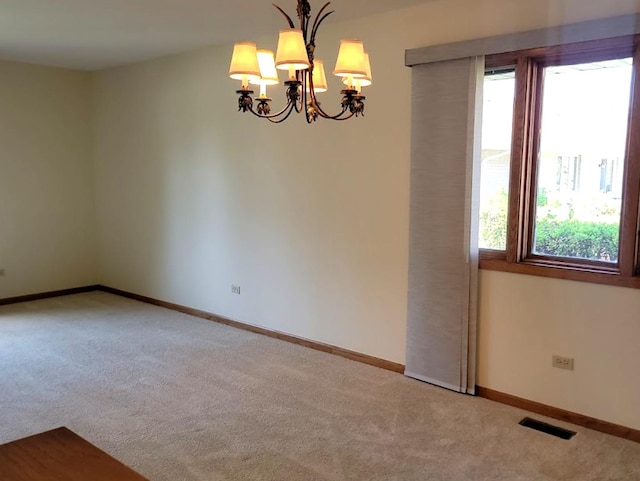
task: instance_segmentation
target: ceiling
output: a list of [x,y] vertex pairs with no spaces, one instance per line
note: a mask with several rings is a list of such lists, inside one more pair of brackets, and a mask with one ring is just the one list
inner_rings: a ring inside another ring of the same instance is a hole
[[[285,28],[284,19],[271,5],[271,0],[0,0],[0,59],[86,70],[97,70],[182,52],[205,46],[225,44],[253,38]],[[331,5],[335,12],[328,21],[340,21],[426,2],[423,0],[334,0]],[[275,0],[294,19],[296,2],[292,0]],[[312,10],[317,11],[323,5],[322,1],[311,1]]]

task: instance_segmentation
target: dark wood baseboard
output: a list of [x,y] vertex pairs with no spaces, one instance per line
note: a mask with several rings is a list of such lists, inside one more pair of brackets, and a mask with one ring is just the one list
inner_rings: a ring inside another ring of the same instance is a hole
[[360,353],[335,346],[306,339],[276,331],[246,324],[242,322],[230,319],[204,311],[172,303],[159,300],[133,293],[105,286],[98,286],[99,290],[172,310],[243,330],[259,334],[327,353],[398,373],[404,373],[405,366],[401,364]]
[[580,414],[528,400],[487,388],[476,386],[476,393],[480,397],[512,406],[555,419],[570,423],[604,433],[636,442],[640,443],[640,431]]
[[19,296],[10,298],[0,299],[0,305],[5,305],[14,304],[31,301],[52,298],[69,295],[90,292],[100,289],[98,285],[93,285],[91,286],[87,286],[67,289],[27,295]]

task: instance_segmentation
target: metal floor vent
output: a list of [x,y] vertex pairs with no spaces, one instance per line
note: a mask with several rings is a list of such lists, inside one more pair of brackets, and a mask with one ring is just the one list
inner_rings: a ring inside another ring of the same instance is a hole
[[527,417],[518,423],[525,427],[533,429],[565,440],[569,440],[575,436],[577,433],[560,427],[549,424]]

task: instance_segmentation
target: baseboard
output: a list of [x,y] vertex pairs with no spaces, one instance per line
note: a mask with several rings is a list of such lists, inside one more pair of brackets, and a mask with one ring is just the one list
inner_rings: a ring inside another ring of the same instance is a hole
[[98,290],[154,305],[215,322],[243,330],[259,334],[327,353],[398,373],[404,373],[404,365],[331,345],[310,340],[273,330],[262,328],[220,316],[207,312],[129,292],[105,286],[98,286]]
[[67,289],[26,295],[9,298],[0,299],[0,305],[7,305],[38,300],[52,298],[69,295],[90,292],[100,289],[98,285],[93,285],[91,286],[87,286]]
[[563,421],[635,442],[640,443],[640,431],[598,419],[528,400],[504,393],[483,387],[477,386],[476,393],[480,397],[512,406],[528,411]]

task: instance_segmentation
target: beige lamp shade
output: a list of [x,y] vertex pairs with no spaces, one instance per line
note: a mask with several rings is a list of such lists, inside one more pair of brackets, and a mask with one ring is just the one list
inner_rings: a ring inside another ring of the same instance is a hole
[[[364,57],[365,55],[365,65],[367,74],[365,77],[353,79],[355,83],[358,90],[362,87],[366,87],[372,85],[372,75],[371,70],[370,59],[369,54],[365,52]],[[348,86],[349,82],[349,77],[343,77],[343,83]]]
[[229,74],[232,79],[241,80],[245,80],[260,79],[260,70],[258,61],[256,44],[251,42],[235,43],[230,67]]
[[308,69],[310,65],[302,32],[300,29],[287,29],[280,31],[275,63],[277,69],[288,70],[301,70]]
[[260,78],[251,80],[250,83],[257,85],[275,85],[279,83],[278,73],[275,66],[274,53],[268,50],[258,50],[257,55],[261,77]]
[[[314,92],[319,93],[326,92],[328,89],[327,81],[324,66],[323,61],[315,58],[314,63],[313,76],[313,80]],[[307,92],[311,89],[307,86]]]
[[363,42],[358,40],[341,40],[341,44],[335,69],[333,74],[340,77],[347,77],[362,78],[367,76]]

